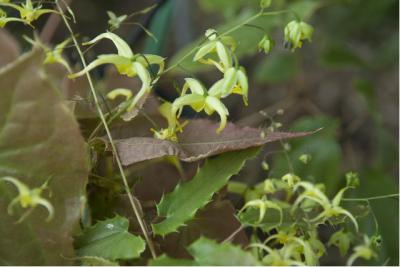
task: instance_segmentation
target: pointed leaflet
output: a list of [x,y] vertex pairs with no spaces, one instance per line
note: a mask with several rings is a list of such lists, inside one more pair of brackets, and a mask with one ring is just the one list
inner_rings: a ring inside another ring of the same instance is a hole
[[45,56],[42,50],[37,49],[32,52],[24,55],[17,61],[0,70],[0,177],[13,176],[31,188],[39,187],[49,179],[49,190],[45,190],[42,195],[53,205],[55,213],[53,219],[49,222],[45,221],[47,215],[46,210],[41,207],[36,207],[22,223],[14,224],[25,211],[18,204],[13,216],[7,215],[7,206],[17,193],[13,186],[4,182],[0,182],[0,264],[17,265],[60,265],[71,264],[66,259],[74,256],[71,233],[78,225],[80,214],[80,199],[84,195],[88,172],[88,167],[85,143],[80,133],[78,124],[44,71],[41,66]]
[[177,134],[179,142],[173,142],[147,137],[135,137],[116,140],[117,149],[122,161],[125,166],[142,161],[167,156],[177,156],[183,161],[191,162],[206,158],[210,156],[220,154],[225,152],[245,149],[247,148],[260,146],[264,144],[281,140],[306,136],[315,132],[278,132],[266,133],[263,137],[263,130],[254,128],[237,126],[232,123],[228,123],[226,127],[220,134],[216,134],[215,130],[219,127],[219,124],[206,119],[199,119],[195,120],[191,120],[182,133]]
[[101,257],[105,259],[113,261],[119,259],[131,259],[138,258],[145,248],[145,243],[143,239],[128,232],[129,223],[128,219],[117,215],[116,217],[99,222],[89,228],[85,229],[83,233],[75,239],[75,246],[77,250],[77,255],[82,256]]
[[166,218],[159,223],[152,225],[154,233],[164,236],[167,234],[175,231],[187,221],[193,218],[197,210],[206,205],[210,200],[214,193],[221,189],[227,182],[231,176],[237,174],[244,165],[246,160],[256,156],[259,148],[254,148],[240,151],[227,153],[212,159],[207,160],[192,180],[178,185],[172,192],[164,196],[157,206],[158,215]]

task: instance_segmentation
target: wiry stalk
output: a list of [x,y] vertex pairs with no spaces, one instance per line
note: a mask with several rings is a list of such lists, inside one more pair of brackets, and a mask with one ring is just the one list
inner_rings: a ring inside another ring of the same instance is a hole
[[[145,223],[140,216],[138,204],[134,200],[133,196],[131,192],[123,169],[122,164],[116,149],[112,136],[98,99],[93,83],[92,79],[88,71],[86,74],[89,84],[90,89],[94,100],[97,111],[104,126],[107,136],[109,140],[112,152],[114,154],[117,165],[124,184],[124,188],[128,196],[131,205],[147,243],[148,246],[153,258],[157,257],[156,255],[153,243],[146,230]],[[72,29],[60,5],[58,0],[56,0],[56,4],[65,24],[69,31],[72,39],[77,50],[84,68],[86,68],[87,64],[82,52],[76,39]]]

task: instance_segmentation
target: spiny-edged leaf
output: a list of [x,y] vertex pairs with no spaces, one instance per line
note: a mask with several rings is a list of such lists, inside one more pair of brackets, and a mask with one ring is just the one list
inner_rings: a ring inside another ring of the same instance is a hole
[[218,243],[212,240],[202,237],[188,247],[189,252],[193,257],[198,265],[205,266],[256,266],[261,264],[248,252],[244,251],[238,246],[233,245],[229,243]]
[[13,265],[67,265],[71,263],[66,259],[74,256],[72,240],[72,232],[78,225],[80,215],[81,199],[85,192],[85,187],[87,182],[88,166],[85,144],[76,121],[58,92],[50,81],[50,77],[42,67],[44,52],[38,48],[33,51],[24,55],[17,61],[0,70],[0,177],[7,176],[13,176],[31,188],[39,187],[49,180],[49,190],[45,190],[42,195],[54,206],[55,214],[51,222],[46,222],[47,210],[41,207],[35,207],[30,215],[21,223],[15,224],[26,210],[17,205],[13,216],[7,215],[7,206],[17,193],[13,186],[4,182],[0,182],[0,264]]
[[152,259],[149,261],[149,265],[152,266],[197,266],[196,262],[192,260],[186,259],[174,259],[164,254],[154,259]]
[[263,145],[267,143],[286,139],[306,136],[314,132],[279,132],[265,133],[260,129],[245,127],[238,127],[232,123],[228,123],[225,129],[218,135],[215,131],[220,124],[204,119],[191,120],[185,128],[183,132],[178,135],[179,142],[174,142],[147,137],[137,137],[115,140],[117,149],[122,161],[123,165],[127,165],[146,160],[167,156],[178,156],[182,161],[193,162],[214,155],[230,151],[240,150]]
[[116,217],[102,221],[100,221],[91,227],[84,230],[82,234],[75,239],[75,245],[78,256],[89,256],[105,258],[105,259],[113,261],[119,259],[131,259],[138,258],[145,248],[145,243],[143,239],[128,232],[129,223],[128,219],[117,215]]
[[161,239],[158,242],[162,251],[172,257],[177,258],[187,257],[188,253],[186,247],[188,246],[202,236],[211,239],[221,242],[225,240],[235,232],[236,233],[231,240],[232,243],[245,246],[249,244],[248,239],[244,230],[237,232],[240,227],[241,225],[236,216],[236,211],[230,200],[214,200],[198,211],[193,219],[187,222],[187,226],[179,228],[177,233],[172,233]]
[[199,170],[193,179],[188,182],[178,184],[174,191],[164,196],[157,206],[158,215],[165,218],[162,222],[152,225],[154,233],[162,236],[175,231],[187,221],[194,217],[197,210],[207,204],[210,200],[213,194],[222,188],[227,182],[231,176],[237,174],[243,166],[246,160],[256,156],[259,150],[258,148],[254,148],[235,152],[229,152],[215,158],[207,160],[204,165]]

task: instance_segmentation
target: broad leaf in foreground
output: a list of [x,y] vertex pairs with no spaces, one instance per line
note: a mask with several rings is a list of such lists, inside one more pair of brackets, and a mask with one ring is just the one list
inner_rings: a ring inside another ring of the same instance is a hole
[[7,213],[7,207],[18,194],[13,185],[0,181],[0,265],[57,265],[72,264],[66,259],[74,256],[72,237],[73,232],[78,226],[80,215],[81,199],[84,195],[88,172],[88,164],[85,143],[80,133],[78,124],[65,104],[58,91],[54,88],[49,76],[41,66],[45,56],[42,50],[37,49],[24,55],[17,61],[0,70],[0,177],[9,176],[17,179],[31,188],[38,188],[48,180],[47,189],[42,193],[42,197],[49,201],[54,209],[54,217],[50,222],[46,222],[47,210],[39,206],[33,208],[30,214],[21,223],[15,224],[27,210],[21,207],[20,203],[16,205],[12,216]]
[[145,243],[143,239],[128,232],[129,224],[128,219],[117,215],[116,217],[99,222],[89,228],[85,229],[83,233],[75,239],[75,246],[77,250],[77,254],[80,256],[85,256],[100,257],[109,260],[114,261],[118,259],[123,259],[125,260],[138,258],[145,249]]
[[250,253],[243,250],[241,248],[230,243],[218,243],[215,241],[203,237],[192,243],[188,248],[189,252],[194,259],[195,260],[184,260],[174,259],[164,255],[150,261],[150,265],[156,266],[157,265],[182,265],[189,266],[187,265],[208,266],[257,266],[261,265]]
[[124,139],[120,139],[115,141],[119,155],[120,155],[123,165],[128,165],[142,161],[167,156],[177,156],[183,161],[191,162],[206,158],[210,156],[220,154],[225,152],[239,150],[263,145],[271,142],[310,135],[314,132],[277,132],[265,133],[260,129],[236,126],[232,123],[228,123],[226,127],[220,134],[216,134],[215,130],[219,127],[218,123],[203,119],[191,120],[182,133],[177,135],[179,142],[174,142],[147,137],[136,137]]
[[226,153],[215,158],[207,160],[204,165],[199,170],[192,180],[177,185],[174,191],[164,196],[157,205],[158,216],[166,218],[158,224],[152,224],[153,232],[162,236],[175,231],[187,221],[194,217],[196,211],[206,205],[210,200],[214,193],[221,189],[228,181],[231,176],[237,174],[242,168],[246,160],[256,156],[259,150],[258,148],[249,149],[235,152]]

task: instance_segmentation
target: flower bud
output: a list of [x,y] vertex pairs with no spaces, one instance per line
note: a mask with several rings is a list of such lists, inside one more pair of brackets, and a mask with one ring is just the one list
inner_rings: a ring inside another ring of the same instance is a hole
[[261,0],[260,3],[260,7],[263,9],[268,8],[271,4],[272,0]]
[[270,35],[265,35],[258,44],[258,48],[259,52],[263,51],[266,55],[267,54],[271,51],[275,44],[275,42],[268,36]]
[[290,48],[292,52],[293,51],[297,48],[301,48],[302,46],[302,42],[305,40],[311,41],[314,29],[312,26],[302,21],[292,20],[294,21],[289,22],[285,28],[284,31],[285,47],[286,47]]

